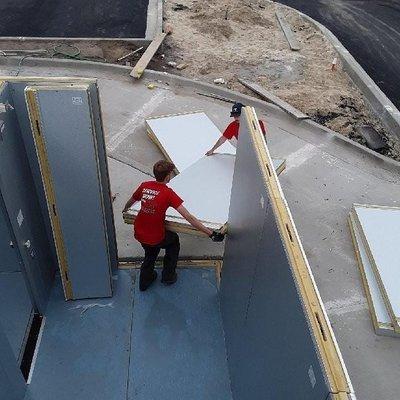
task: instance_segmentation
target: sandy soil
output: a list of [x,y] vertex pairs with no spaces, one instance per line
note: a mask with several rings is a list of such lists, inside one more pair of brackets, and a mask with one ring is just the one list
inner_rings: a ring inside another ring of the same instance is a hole
[[[240,1],[236,0],[184,0],[172,1],[166,0],[164,4],[165,22],[173,27],[173,33],[168,36],[159,54],[154,57],[148,67],[212,83],[217,78],[224,78],[226,87],[253,96],[257,96],[238,82],[237,78],[242,77],[259,84],[322,124],[365,145],[364,139],[355,130],[359,125],[371,125],[379,132],[389,147],[381,153],[400,161],[400,143],[389,134],[370,110],[363,96],[344,71],[339,62],[335,71],[331,71],[331,63],[337,55],[334,49],[324,36],[296,13],[276,4],[263,0]],[[69,54],[76,59],[135,65],[142,51],[122,61],[117,60],[137,48],[133,45],[122,41],[109,41],[95,42],[81,41],[67,42],[59,48],[60,42],[25,41],[0,41],[0,49],[47,49],[45,56],[65,58]],[[291,26],[301,46],[301,51],[292,52],[274,15],[278,8]],[[188,67],[180,71],[168,65],[171,61],[178,64],[187,63]]]
[[[188,77],[212,82],[217,78],[224,78],[227,88],[254,95],[237,81],[238,76],[258,83],[320,123],[346,136],[365,144],[364,140],[356,131],[357,125],[372,125],[382,136],[389,146],[383,153],[400,161],[400,144],[388,134],[366,104],[363,96],[338,63],[336,71],[331,71],[331,63],[337,55],[334,49],[325,37],[298,14],[273,3],[260,0],[247,1],[231,0],[179,0],[179,2],[165,1],[165,22],[173,26],[173,34],[168,37],[164,46],[165,60],[159,60],[162,64],[161,69]],[[297,52],[291,51],[275,16],[276,9],[279,9],[291,26],[301,46],[301,50]],[[189,64],[186,69],[179,71],[167,65],[170,61]]]

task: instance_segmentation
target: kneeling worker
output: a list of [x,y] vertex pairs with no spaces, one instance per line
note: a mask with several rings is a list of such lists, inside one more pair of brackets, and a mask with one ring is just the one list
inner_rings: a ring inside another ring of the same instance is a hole
[[[225,130],[222,135],[215,144],[206,154],[208,156],[212,155],[216,150],[228,140],[230,140],[231,143],[235,148],[236,146],[239,134],[240,120],[241,111],[244,106],[242,103],[235,103],[232,107],[230,116],[235,119],[229,124]],[[263,121],[259,120],[259,123],[263,134],[266,135],[265,127]]]
[[183,206],[183,200],[170,188],[167,185],[171,178],[172,173],[175,167],[172,163],[165,161],[159,161],[154,165],[153,170],[156,180],[144,182],[139,186],[125,205],[123,212],[125,212],[136,202],[141,201],[141,208],[134,222],[134,236],[141,244],[145,251],[145,256],[141,267],[139,287],[141,291],[145,290],[157,279],[157,274],[154,268],[156,260],[161,249],[165,249],[165,254],[163,262],[162,281],[165,284],[175,284],[177,277],[176,268],[180,249],[179,236],[174,232],[169,231],[165,229],[165,222],[166,212],[169,207],[173,207],[194,227],[207,235],[215,242],[221,242],[224,238],[224,234],[208,229]]

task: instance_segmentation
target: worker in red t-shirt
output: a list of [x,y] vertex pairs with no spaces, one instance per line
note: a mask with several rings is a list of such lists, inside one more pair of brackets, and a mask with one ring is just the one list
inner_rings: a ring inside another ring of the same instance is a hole
[[145,251],[145,256],[141,268],[139,285],[141,292],[145,290],[156,280],[157,276],[154,266],[159,253],[161,249],[165,249],[165,255],[163,263],[162,282],[166,284],[174,284],[177,279],[176,267],[180,249],[179,236],[174,232],[169,231],[165,229],[165,220],[166,212],[169,207],[173,207],[194,227],[207,235],[215,242],[222,242],[225,235],[217,231],[213,231],[206,227],[183,206],[183,200],[170,188],[167,185],[175,168],[173,164],[167,161],[159,161],[154,165],[153,170],[156,180],[144,182],[139,186],[125,205],[123,212],[125,212],[136,202],[141,201],[141,208],[135,220],[134,227],[134,236],[141,244]]
[[[206,154],[208,156],[213,155],[216,149],[217,149],[224,143],[228,140],[236,147],[237,140],[238,140],[240,121],[240,117],[242,109],[245,106],[241,103],[235,103],[232,107],[230,116],[235,119],[229,124],[225,130],[222,135],[215,144]],[[259,121],[260,127],[265,137],[266,132],[264,124],[260,119]]]

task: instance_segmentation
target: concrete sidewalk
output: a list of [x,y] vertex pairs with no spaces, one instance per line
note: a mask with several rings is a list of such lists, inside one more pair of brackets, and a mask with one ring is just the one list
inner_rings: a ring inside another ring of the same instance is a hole
[[[273,157],[287,159],[287,170],[279,177],[323,300],[330,318],[358,398],[368,400],[398,398],[398,361],[400,357],[400,347],[397,339],[377,336],[373,331],[347,224],[347,217],[353,202],[361,203],[398,206],[400,201],[400,168],[398,163],[372,153],[309,121],[299,122],[271,105],[257,110],[259,117],[266,121],[268,129],[268,141]],[[147,78],[158,77],[164,82],[158,83],[161,87],[150,91],[146,86],[146,80],[134,82],[120,69],[88,67],[77,63],[73,68],[69,62],[65,67],[52,67],[53,64],[19,68],[19,75],[84,76],[98,76],[109,157],[112,189],[117,196],[114,204],[120,257],[137,257],[142,255],[141,249],[132,239],[131,227],[123,224],[121,214],[123,204],[140,181],[148,179],[152,164],[163,156],[146,135],[143,121],[147,117],[171,113],[204,110],[217,126],[222,130],[230,120],[229,115],[230,104],[196,95],[196,85],[187,85],[184,80],[176,81],[160,74],[147,73]],[[223,254],[223,245],[217,245],[210,240],[182,236],[182,256],[217,256]],[[0,67],[2,75],[16,74],[18,67],[12,65]],[[248,103],[248,99],[238,95],[238,99]]]

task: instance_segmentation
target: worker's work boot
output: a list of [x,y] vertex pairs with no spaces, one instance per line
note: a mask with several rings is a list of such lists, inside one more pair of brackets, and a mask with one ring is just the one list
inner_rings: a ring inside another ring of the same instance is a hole
[[153,271],[153,276],[152,274],[151,280],[146,282],[143,278],[142,274],[141,273],[140,278],[139,287],[140,291],[144,291],[148,289],[157,278],[157,272],[155,271]]
[[171,285],[175,283],[176,283],[177,279],[177,274],[175,271],[174,274],[171,276],[167,278],[168,277],[162,277],[162,278],[161,282],[165,284],[166,285]]

